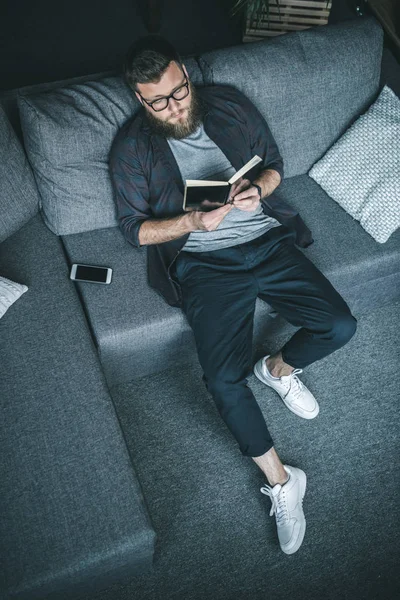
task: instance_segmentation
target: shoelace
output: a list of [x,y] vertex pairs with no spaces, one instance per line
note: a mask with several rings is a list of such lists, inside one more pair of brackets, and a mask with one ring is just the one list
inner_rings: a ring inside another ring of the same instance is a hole
[[270,516],[276,515],[276,520],[278,526],[282,525],[289,520],[287,505],[286,504],[285,490],[282,490],[276,497],[272,493],[272,488],[266,485],[266,486],[259,489],[264,494],[270,497],[272,504],[270,512]]
[[290,378],[289,387],[284,397],[286,398],[286,397],[291,391],[294,396],[298,398],[301,394],[303,390],[303,383],[298,379],[297,374],[303,373],[303,369],[294,369],[290,375],[289,376]]

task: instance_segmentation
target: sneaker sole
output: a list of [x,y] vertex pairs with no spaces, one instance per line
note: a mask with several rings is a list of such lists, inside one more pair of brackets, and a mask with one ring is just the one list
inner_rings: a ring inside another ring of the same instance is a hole
[[275,391],[279,396],[287,408],[293,413],[298,416],[307,420],[310,420],[318,416],[319,412],[319,408],[318,406],[316,412],[309,414],[305,414],[297,412],[291,405],[286,402],[284,398],[280,395],[279,391],[274,388],[264,377],[258,365],[259,365],[260,361],[259,361],[254,365],[253,371],[257,378],[263,383]]
[[[283,552],[288,555],[294,554],[299,549],[303,542],[305,536],[306,526],[306,520],[304,517],[298,537],[294,545],[289,549],[285,549],[281,547]],[[301,499],[304,499],[307,483],[307,479],[306,475],[302,470],[296,475],[300,479],[301,495]]]

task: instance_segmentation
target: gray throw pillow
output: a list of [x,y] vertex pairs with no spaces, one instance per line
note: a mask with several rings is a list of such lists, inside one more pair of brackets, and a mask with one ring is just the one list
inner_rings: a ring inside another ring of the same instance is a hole
[[389,87],[385,86],[374,103],[370,107],[340,138],[310,170],[309,175],[323,188],[325,192],[355,219],[360,222],[361,226],[378,242],[384,243],[396,229],[400,227],[400,100]]
[[109,149],[120,125],[135,112],[135,102],[127,87],[119,77],[108,77],[98,81],[91,81],[30,96],[20,96],[18,100],[24,143],[42,199],[42,212],[45,223],[54,234],[61,235],[70,234],[117,225],[107,161]]
[[[32,95],[19,95],[18,102],[24,143],[42,199],[43,218],[49,229],[58,235],[64,235],[117,226],[113,190],[109,173],[109,153],[114,139],[120,127],[137,112],[141,105],[133,93],[120,76],[108,77],[96,80],[90,80]],[[183,61],[194,84],[203,83],[202,74],[194,58]]]

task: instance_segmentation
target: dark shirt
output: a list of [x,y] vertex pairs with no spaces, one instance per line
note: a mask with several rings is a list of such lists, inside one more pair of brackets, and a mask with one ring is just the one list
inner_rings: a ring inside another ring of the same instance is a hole
[[[110,174],[114,190],[118,223],[125,238],[134,246],[140,247],[138,235],[141,224],[148,219],[170,218],[182,214],[184,185],[178,165],[166,139],[153,133],[141,108],[136,115],[122,126],[113,143],[110,153]],[[203,120],[204,130],[209,137],[222,151],[237,171],[256,154],[263,160],[245,175],[252,181],[265,169],[274,169],[283,177],[283,162],[272,134],[266,122],[258,110],[244,94],[231,86],[217,85],[195,89],[207,107]],[[147,246],[148,260],[148,282],[171,306],[181,306],[180,284],[171,276],[171,266],[188,238],[187,234],[172,241]],[[282,222],[278,214],[269,208],[267,198],[262,200],[263,212]],[[299,235],[310,233],[301,220],[296,222],[296,227],[300,224]],[[303,245],[311,243],[308,239]]]

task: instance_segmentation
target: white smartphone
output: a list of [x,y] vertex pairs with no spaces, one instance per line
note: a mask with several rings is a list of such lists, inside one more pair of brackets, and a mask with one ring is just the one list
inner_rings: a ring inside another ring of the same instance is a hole
[[70,279],[77,281],[82,281],[95,283],[108,284],[111,282],[112,274],[112,268],[94,266],[90,265],[77,264],[73,264],[71,268]]

